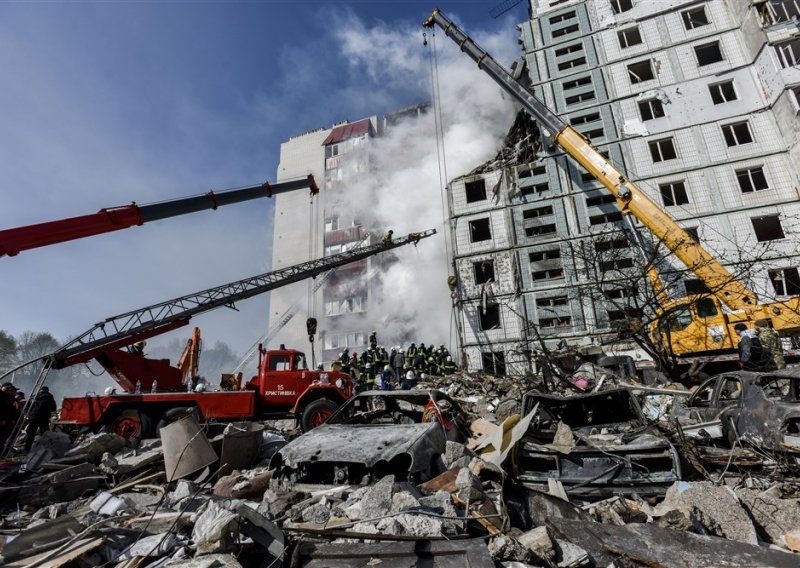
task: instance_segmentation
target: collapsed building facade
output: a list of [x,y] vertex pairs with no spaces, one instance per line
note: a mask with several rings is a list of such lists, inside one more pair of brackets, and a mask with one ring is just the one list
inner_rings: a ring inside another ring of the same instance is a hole
[[[800,35],[797,24],[800,6],[795,0],[760,2],[726,1],[531,0],[529,20],[518,25],[523,56],[513,70],[551,110],[582,133],[709,250],[729,267],[759,259],[743,277],[761,297],[780,298],[800,292],[798,249],[800,125]],[[535,367],[536,345],[599,345],[618,337],[617,326],[631,314],[619,308],[621,298],[642,292],[631,289],[625,273],[636,270],[637,247],[621,233],[624,220],[612,196],[592,176],[564,155],[542,145],[534,127],[516,124],[498,158],[449,183],[460,326],[460,341],[469,369],[521,375]],[[678,294],[702,292],[702,284],[681,266],[666,263],[668,291]],[[592,259],[601,266],[587,267],[586,247],[597,253],[613,248],[613,260]],[[602,296],[580,292],[597,285],[597,273],[605,273]],[[623,343],[615,347],[643,360],[644,354]]]

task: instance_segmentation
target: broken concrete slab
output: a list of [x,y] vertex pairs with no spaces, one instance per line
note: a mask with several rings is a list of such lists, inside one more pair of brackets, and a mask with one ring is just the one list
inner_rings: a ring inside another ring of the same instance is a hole
[[734,492],[726,486],[718,486],[708,481],[700,482],[676,482],[668,490],[662,503],[656,507],[656,513],[660,515],[677,508],[690,511],[694,508],[701,512],[704,518],[703,522],[710,531],[715,532],[715,527],[719,527],[720,536],[754,545],[758,545],[758,538],[756,530],[750,518]]
[[80,441],[66,453],[67,456],[76,455],[86,455],[90,461],[95,461],[101,458],[104,453],[108,453],[115,454],[127,446],[127,441],[123,437],[110,433],[100,433],[91,435]]
[[683,568],[750,567],[754,566],[778,568],[797,567],[797,556],[789,553],[717,537],[706,536],[660,528],[650,524],[634,524],[620,527],[592,522],[553,519],[547,524],[561,537],[584,548],[596,565],[606,566],[621,557],[647,565],[663,568]]
[[554,561],[556,556],[556,552],[548,530],[546,526],[540,526],[519,535],[516,538],[521,544],[527,548],[538,558],[543,560],[548,563]]
[[756,525],[772,543],[785,546],[784,535],[792,531],[800,530],[800,499],[783,499],[778,496],[776,491],[771,490],[765,491],[744,488],[736,490],[736,494]]
[[233,554],[211,554],[196,558],[188,559],[168,560],[163,566],[167,568],[242,568],[242,566]]

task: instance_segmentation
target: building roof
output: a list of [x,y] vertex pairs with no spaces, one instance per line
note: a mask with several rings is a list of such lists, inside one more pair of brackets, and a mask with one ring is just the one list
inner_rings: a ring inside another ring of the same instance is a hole
[[365,134],[369,132],[371,128],[370,119],[366,118],[355,122],[346,124],[334,128],[322,144],[324,145],[328,145],[340,142],[347,139]]

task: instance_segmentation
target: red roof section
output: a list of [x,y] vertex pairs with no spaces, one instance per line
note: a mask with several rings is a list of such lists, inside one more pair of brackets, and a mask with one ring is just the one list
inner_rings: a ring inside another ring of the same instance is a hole
[[370,131],[371,125],[369,118],[342,125],[334,128],[330,134],[323,143],[324,146],[340,142],[347,139],[365,134],[366,134]]

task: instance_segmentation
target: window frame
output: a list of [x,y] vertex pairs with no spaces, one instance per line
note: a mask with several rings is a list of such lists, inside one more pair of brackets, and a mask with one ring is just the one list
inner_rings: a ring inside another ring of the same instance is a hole
[[[741,193],[756,193],[770,189],[769,182],[764,171],[764,165],[760,165],[734,171],[740,188]],[[764,187],[757,187],[754,172],[762,178],[765,185]],[[744,173],[751,189],[745,189],[742,183],[743,178]]]
[[[684,179],[679,181],[663,183],[658,185],[664,207],[671,207],[685,205],[689,204],[690,202]],[[667,199],[667,191],[669,194],[669,199]],[[679,201],[678,197],[682,197]],[[667,202],[671,200],[671,204]]]
[[[717,40],[714,41],[694,46],[693,47],[698,67],[704,67],[725,61],[725,55],[722,49],[721,41]],[[706,54],[710,52],[706,51],[714,46],[719,54],[719,59],[703,63],[701,60],[701,51]]]
[[[734,79],[729,79],[731,80],[714,83],[708,85],[710,96],[711,94],[712,102],[715,106],[734,101],[739,99],[738,93],[735,87],[735,83]],[[730,86],[730,88],[733,93],[733,98],[727,98],[723,90],[725,86]],[[715,87],[720,99],[719,101],[715,100]]]
[[[669,137],[648,141],[648,147],[650,151],[651,157],[654,164],[677,159],[678,155],[673,137]],[[666,146],[661,145],[668,143],[673,157],[664,157]],[[653,149],[657,149],[658,153],[659,159],[656,159],[656,155]]]
[[[644,60],[635,62],[627,65],[628,78],[632,85],[644,83],[648,81],[655,80],[655,73],[653,69],[652,59],[649,58]],[[647,63],[647,70],[650,76],[643,78],[640,77],[641,74],[634,70],[633,67]]]
[[[640,29],[638,25],[636,25],[617,31],[618,42],[621,50],[643,44],[643,40]],[[638,38],[638,41],[631,42],[630,39],[631,32],[635,32],[634,38]]]
[[[663,104],[659,98],[650,98],[638,102],[637,104],[642,121],[644,122],[660,118],[665,117],[665,113]],[[649,116],[650,117],[645,116],[645,108]]]
[[[757,242],[770,242],[784,239],[786,238],[786,234],[781,223],[779,214],[772,214],[770,215],[764,215],[750,218],[756,238]],[[757,223],[765,222],[767,220],[774,220],[777,222],[777,226],[770,229],[766,227],[758,227]]]
[[[750,127],[749,120],[742,121],[721,125],[722,134],[728,148],[732,148],[756,142]],[[749,140],[740,141],[740,138],[746,138],[749,137]],[[744,130],[740,129],[744,125]]]
[[[684,27],[686,31],[691,31],[710,24],[712,23],[708,18],[703,5],[695,7],[680,12]],[[698,13],[698,12],[702,13],[703,18],[705,21],[696,25],[691,18],[693,14]]]

